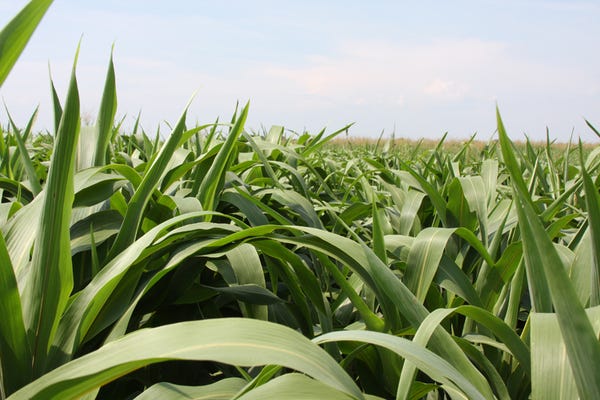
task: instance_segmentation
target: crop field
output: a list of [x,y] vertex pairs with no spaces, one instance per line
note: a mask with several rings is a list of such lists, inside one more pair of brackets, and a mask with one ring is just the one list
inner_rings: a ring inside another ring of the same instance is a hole
[[[588,144],[512,143],[497,112],[497,138],[488,142],[416,143],[383,139],[364,142],[343,140],[349,126],[338,131],[296,134],[278,126],[257,133],[244,128],[250,105],[236,107],[232,118],[197,126],[186,125],[186,108],[168,136],[135,127],[128,133],[115,118],[117,103],[115,67],[109,60],[98,120],[88,126],[81,123],[75,60],[66,98],[60,100],[53,88],[55,123],[51,133],[35,130],[36,110],[29,121],[7,120],[0,128],[0,399],[577,399],[600,399],[600,148]],[[33,0],[0,34],[0,80],[1,85],[52,1]]]

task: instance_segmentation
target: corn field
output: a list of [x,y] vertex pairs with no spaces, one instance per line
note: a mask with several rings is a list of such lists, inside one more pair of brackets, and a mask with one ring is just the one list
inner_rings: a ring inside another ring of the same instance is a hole
[[[450,153],[441,140],[437,146],[400,150],[391,139],[372,144],[341,146],[332,141],[345,131],[293,134],[278,126],[257,133],[243,129],[250,106],[236,107],[231,120],[190,127],[186,123],[187,106],[167,137],[145,131],[137,125],[127,133],[115,119],[117,104],[115,67],[110,57],[97,122],[82,127],[75,60],[66,98],[61,100],[52,86],[55,121],[53,132],[37,132],[34,111],[29,121],[7,120],[0,131],[0,399],[504,399],[600,399],[600,149],[575,143],[559,150],[552,143],[513,145],[498,112],[496,140],[479,147],[468,141]],[[0,84],[4,81],[52,1],[33,0],[0,32]]]

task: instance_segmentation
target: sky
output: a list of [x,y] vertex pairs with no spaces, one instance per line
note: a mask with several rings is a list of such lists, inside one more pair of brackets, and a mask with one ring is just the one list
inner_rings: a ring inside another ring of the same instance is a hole
[[[497,104],[511,138],[545,140],[547,128],[551,138],[564,143],[572,136],[596,144],[600,139],[585,125],[585,118],[600,129],[600,1],[492,0],[466,1],[287,1],[257,0],[253,1],[55,0],[0,91],[0,95],[18,124],[24,126],[37,105],[41,106],[36,128],[52,130],[52,111],[48,68],[63,102],[77,44],[82,39],[77,71],[83,116],[89,120],[96,118],[113,43],[118,97],[117,118],[125,117],[124,127],[131,127],[140,111],[143,129],[153,134],[160,124],[162,133],[179,118],[191,97],[196,94],[188,112],[188,125],[229,119],[237,103],[251,102],[246,129],[257,131],[279,124],[294,132],[334,131],[354,122],[348,133],[354,137],[440,138],[446,131],[450,138],[462,140],[474,135],[484,142],[494,137],[496,125],[495,111]],[[4,26],[27,2],[22,0],[0,0],[0,26]],[[7,121],[5,110],[0,108],[0,123]]]

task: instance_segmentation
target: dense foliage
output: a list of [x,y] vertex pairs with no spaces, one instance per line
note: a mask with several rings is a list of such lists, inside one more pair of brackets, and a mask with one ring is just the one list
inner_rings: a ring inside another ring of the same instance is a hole
[[[335,146],[331,141],[342,132],[296,135],[276,126],[265,132],[249,133],[243,130],[249,105],[235,111],[231,121],[189,128],[184,113],[166,139],[137,128],[126,134],[114,120],[117,103],[114,67],[110,61],[98,119],[92,126],[81,126],[75,65],[65,102],[54,95],[55,130],[47,134],[34,134],[34,116],[22,129],[13,121],[0,130],[0,399],[115,398],[298,399],[451,398],[455,399],[600,398],[600,281],[599,274],[600,240],[599,149],[526,145],[513,146],[498,115],[498,140],[482,146],[469,141],[450,153],[443,145],[399,151],[393,140],[375,145]],[[15,36],[30,35],[51,2],[35,0],[0,35],[0,45],[18,43],[11,51],[19,53],[27,40],[14,41]],[[8,66],[7,55],[0,52],[0,64]]]

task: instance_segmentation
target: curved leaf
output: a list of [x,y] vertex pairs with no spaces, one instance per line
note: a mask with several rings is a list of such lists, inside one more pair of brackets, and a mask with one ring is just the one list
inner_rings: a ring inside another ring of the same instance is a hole
[[462,375],[453,365],[429,350],[409,340],[391,335],[377,332],[363,331],[341,331],[328,333],[313,339],[314,342],[321,344],[329,342],[348,341],[357,341],[372,344],[386,348],[415,364],[422,371],[435,380],[451,387],[457,386],[469,399],[491,399],[491,397],[487,397],[478,391],[468,378]]
[[250,319],[228,318],[186,322],[149,329],[139,330],[49,372],[10,396],[8,400],[57,398],[74,399],[103,384],[144,366],[167,360],[210,360],[240,366],[253,366],[275,364],[302,372],[356,399],[364,398],[353,381],[339,365],[323,350],[297,332],[281,325]]
[[148,400],[161,399],[165,400],[174,399],[207,400],[230,400],[245,386],[247,382],[240,378],[225,378],[215,383],[202,386],[187,386],[177,385],[165,382],[156,384],[147,389],[141,394],[134,399],[138,400]]
[[47,10],[53,2],[52,0],[31,0],[3,29],[0,33],[0,88],[37,27]]

